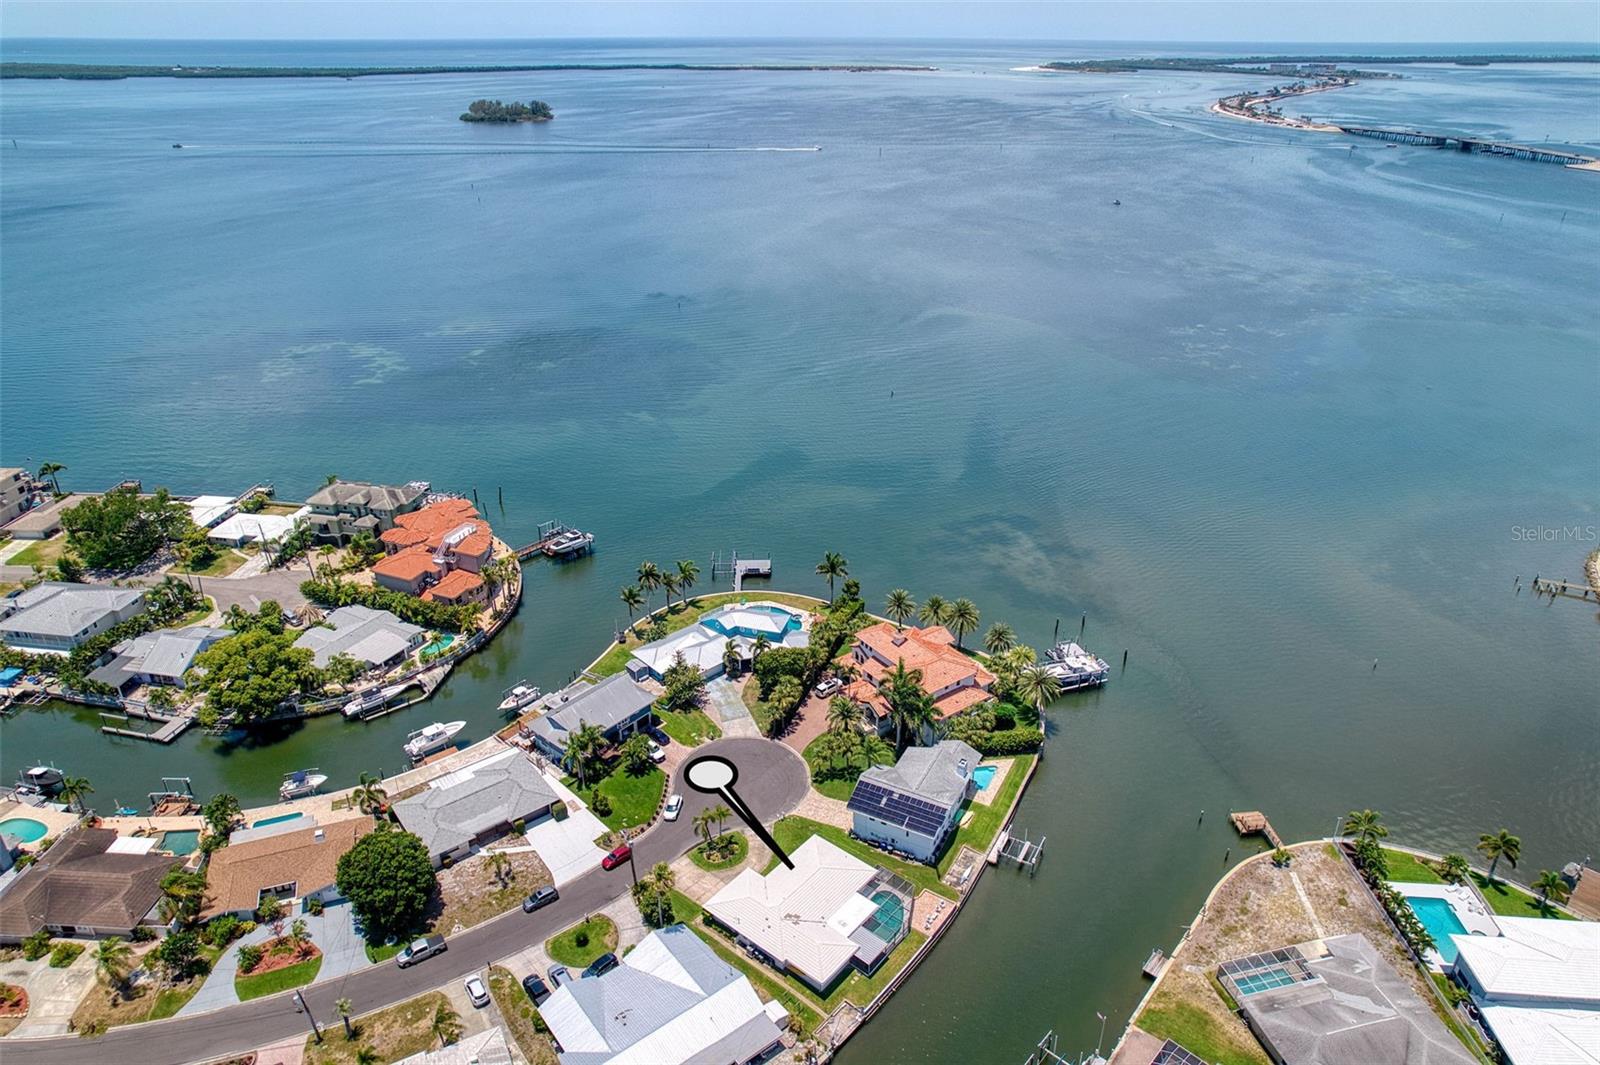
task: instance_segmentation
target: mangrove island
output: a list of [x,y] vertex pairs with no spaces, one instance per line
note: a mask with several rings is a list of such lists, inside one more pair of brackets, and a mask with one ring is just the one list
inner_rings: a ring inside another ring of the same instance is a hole
[[556,116],[546,102],[532,99],[526,104],[514,101],[508,104],[497,100],[480,99],[470,103],[468,111],[460,115],[460,121],[478,123],[514,123],[550,121]]

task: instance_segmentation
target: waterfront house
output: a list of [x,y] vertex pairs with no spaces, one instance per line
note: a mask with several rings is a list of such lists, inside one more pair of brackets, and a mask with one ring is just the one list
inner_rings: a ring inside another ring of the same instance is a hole
[[688,927],[680,923],[651,933],[621,958],[620,966],[600,976],[564,983],[539,1008],[564,1065],[741,1065],[765,1060],[780,1048],[788,1011],[778,1002],[763,1003],[748,978],[723,960]]
[[932,700],[937,718],[945,719],[991,702],[995,677],[977,661],[956,647],[953,636],[942,626],[896,628],[891,622],[880,622],[858,631],[851,649],[840,660],[854,668],[859,676],[845,687],[844,694],[866,708],[882,733],[890,728],[889,704],[879,690],[888,676],[902,662],[906,670],[921,673],[921,687]]
[[124,694],[141,685],[163,685],[184,687],[184,677],[197,655],[218,641],[232,635],[232,630],[199,625],[176,629],[156,630],[119,643],[113,649],[113,659],[89,673],[90,679],[106,684]]
[[327,904],[342,899],[335,884],[338,859],[350,850],[360,838],[375,828],[373,817],[362,816],[246,841],[234,841],[212,853],[206,869],[206,892],[201,917],[209,918],[229,913],[249,918],[268,895],[296,907],[313,897]]
[[294,531],[296,527],[309,517],[311,510],[308,506],[303,506],[290,515],[277,514],[237,512],[221,521],[208,531],[208,539],[235,547],[241,547],[250,542],[265,544],[277,543]]
[[428,483],[415,481],[398,486],[336,480],[312,494],[306,501],[311,511],[306,519],[319,542],[343,544],[362,531],[376,536],[393,527],[396,516],[417,510],[429,489]]
[[423,590],[436,582],[443,575],[444,569],[435,559],[432,552],[423,547],[412,547],[384,557],[374,564],[372,571],[375,584],[381,587],[413,596],[420,596]]
[[66,653],[99,634],[144,612],[146,606],[143,589],[125,588],[53,581],[44,582],[0,602],[0,640],[23,651]]
[[221,522],[235,513],[238,507],[234,496],[200,495],[191,497],[174,497],[175,501],[180,502],[187,507],[194,525],[203,530],[210,530]]
[[17,540],[41,540],[48,539],[63,531],[62,513],[89,498],[88,494],[74,493],[61,498],[40,503],[16,517],[5,527],[5,531]]
[[448,496],[413,512],[396,516],[393,527],[381,533],[380,539],[388,552],[394,553],[420,547],[437,556],[443,569],[463,569],[476,574],[492,558],[493,538],[490,527],[469,500]]
[[40,495],[31,476],[23,468],[0,468],[0,526],[6,525],[36,505]]
[[43,929],[52,935],[69,937],[128,936],[139,925],[160,926],[157,910],[161,897],[161,878],[182,863],[182,858],[154,852],[155,838],[121,837],[112,830],[82,826],[68,831],[32,865],[21,872],[0,897],[0,944],[14,944]]
[[811,836],[791,854],[793,869],[780,864],[765,876],[748,867],[706,902],[706,912],[777,969],[789,971],[820,992],[829,988],[852,966],[871,974],[903,937],[910,922],[911,898],[885,870],[876,869],[820,836]]
[[[1584,921],[1496,916],[1500,936],[1455,934],[1450,937],[1456,949],[1453,978],[1467,989],[1508,1060],[1515,1065],[1537,1065],[1600,1060],[1600,924]],[[1575,1049],[1587,1047],[1588,1058],[1574,1055]]]
[[332,658],[340,654],[350,655],[367,670],[386,668],[395,664],[423,644],[427,634],[421,627],[404,622],[388,611],[374,609],[359,605],[340,607],[326,616],[325,624],[310,627],[295,640],[294,646],[312,649],[314,665],[324,669]]
[[643,727],[650,714],[655,697],[624,674],[616,674],[594,685],[576,686],[561,693],[560,702],[526,727],[540,753],[558,762],[563,756],[568,737],[583,723],[598,727],[609,742],[616,743]]
[[680,654],[707,679],[723,674],[727,644],[731,641],[743,664],[752,659],[756,639],[764,635],[773,647],[805,647],[809,645],[808,619],[806,613],[771,602],[754,602],[722,606],[706,613],[694,624],[660,639],[643,644],[634,650],[627,665],[627,672],[636,680],[650,679],[661,680]]
[[402,826],[420,838],[437,868],[447,859],[455,860],[470,854],[472,849],[501,835],[519,821],[530,824],[548,815],[558,796],[538,768],[520,751],[514,750],[471,764],[431,781],[420,793],[395,801],[392,812]]
[[488,601],[487,584],[477,573],[464,570],[452,570],[444,575],[438,582],[422,592],[421,597],[426,601],[437,602],[449,605],[483,605]]
[[853,828],[856,835],[891,847],[933,864],[955,830],[965,803],[976,792],[972,772],[981,756],[965,742],[947,739],[930,747],[909,747],[894,766],[874,766],[861,773],[847,806],[854,816]]

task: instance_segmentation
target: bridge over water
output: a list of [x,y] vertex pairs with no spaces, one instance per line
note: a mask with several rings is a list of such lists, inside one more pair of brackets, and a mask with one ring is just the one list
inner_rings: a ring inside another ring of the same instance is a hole
[[1339,126],[1340,131],[1349,134],[1415,145],[1454,149],[1463,152],[1488,154],[1594,169],[1600,162],[1600,158],[1539,146],[1533,146],[1446,134],[1434,134],[1421,131],[1353,126]]

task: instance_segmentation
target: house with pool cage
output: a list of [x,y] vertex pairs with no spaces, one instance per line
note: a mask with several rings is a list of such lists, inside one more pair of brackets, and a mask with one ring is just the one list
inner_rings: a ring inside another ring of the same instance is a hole
[[909,930],[915,886],[884,869],[871,866],[818,835],[811,837],[792,853],[793,869],[780,865],[764,876],[748,868],[705,903],[711,919],[734,934],[740,947],[774,968],[790,972],[821,992],[830,987],[852,967],[866,974],[874,973]]

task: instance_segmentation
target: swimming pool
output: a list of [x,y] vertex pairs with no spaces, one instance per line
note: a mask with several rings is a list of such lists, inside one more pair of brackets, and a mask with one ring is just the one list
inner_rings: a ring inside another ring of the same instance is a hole
[[1292,985],[1297,982],[1295,977],[1283,968],[1273,968],[1247,973],[1233,977],[1233,983],[1242,997],[1268,990]]
[[[756,604],[747,606],[730,606],[721,608],[703,617],[700,624],[724,636],[741,636],[751,640],[763,635],[776,642],[802,626],[800,615],[780,607]],[[771,618],[771,624],[765,623],[767,618]]]
[[158,849],[177,855],[186,856],[195,852],[199,847],[200,832],[196,830],[178,830],[165,832],[161,838]]
[[902,900],[893,892],[881,888],[870,896],[871,901],[877,904],[877,909],[864,925],[872,934],[887,943],[893,943],[906,921],[906,914]]
[[35,842],[47,835],[48,829],[46,825],[30,818],[12,817],[0,822],[0,835],[10,836],[22,843],[30,843]]
[[1454,934],[1463,934],[1467,931],[1449,900],[1444,898],[1406,895],[1407,902],[1421,923],[1433,938],[1436,950],[1445,964],[1453,964],[1457,955],[1456,946],[1450,937]]
[[300,811],[286,814],[252,822],[250,827],[256,828],[299,819],[304,815]]
[[998,771],[998,767],[990,765],[979,765],[972,770],[972,777],[979,791],[987,790]]
[[455,638],[454,634],[444,634],[421,649],[420,654],[424,655],[435,654],[443,651],[451,646]]

